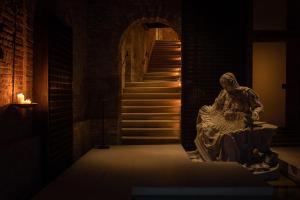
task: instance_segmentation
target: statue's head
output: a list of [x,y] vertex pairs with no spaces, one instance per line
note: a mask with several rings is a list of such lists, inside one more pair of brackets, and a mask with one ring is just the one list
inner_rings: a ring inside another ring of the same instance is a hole
[[231,92],[235,90],[235,89],[240,86],[239,85],[233,73],[229,72],[225,73],[221,76],[219,80],[221,85],[227,92]]

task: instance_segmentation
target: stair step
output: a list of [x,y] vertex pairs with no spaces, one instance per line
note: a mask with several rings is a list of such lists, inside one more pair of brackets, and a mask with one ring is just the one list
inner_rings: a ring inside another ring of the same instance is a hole
[[173,136],[165,137],[167,136],[161,137],[155,137],[137,136],[139,137],[131,136],[122,136],[121,138],[122,144],[130,144],[134,145],[139,144],[175,144],[180,143],[180,138],[177,136]]
[[180,132],[179,128],[122,128],[121,131],[123,136],[179,136]]
[[153,78],[151,77],[158,78],[163,78],[161,79],[167,78],[171,78],[176,77],[174,78],[179,78],[180,74],[176,72],[177,73],[171,73],[168,75],[162,75],[164,74],[160,75],[159,73],[155,73],[155,72],[153,73],[147,73],[144,75],[144,79],[147,78]]
[[151,54],[150,63],[152,62],[156,62],[158,61],[167,62],[180,61],[181,59],[181,55],[172,55],[168,54],[167,56],[167,54],[163,55],[162,52],[156,52],[160,54],[161,55],[156,54],[152,55]]
[[176,65],[180,66],[181,64],[181,60],[170,60],[166,62],[167,61],[158,60],[154,60],[156,61],[150,61],[149,64],[151,66],[155,65],[157,66],[166,65],[164,66]]
[[148,68],[148,72],[146,73],[159,72],[179,72],[179,74],[181,70],[179,69],[181,68],[166,68],[168,67],[161,68],[155,67],[157,68]]
[[156,43],[153,47],[153,49],[168,48],[180,48],[181,46],[181,44],[178,44],[174,43],[176,44],[172,43]]
[[174,45],[170,46],[160,45],[158,47],[154,47],[152,50],[152,54],[153,52],[162,51],[172,51],[181,52],[181,45]]
[[181,56],[175,55],[162,55],[164,56],[160,55],[160,56],[158,55],[154,55],[156,56],[152,56],[150,62],[161,61],[165,62],[169,62],[181,60]]
[[165,113],[159,112],[161,113],[123,113],[121,114],[122,120],[136,120],[134,119],[141,120],[155,120],[159,119],[166,120],[166,119],[171,120],[175,120],[180,119],[180,114],[178,113]]
[[148,69],[157,68],[169,68],[167,69],[173,68],[180,69],[181,65],[179,64],[165,64],[167,63],[159,64],[151,64],[150,62],[149,67]]
[[156,40],[155,43],[155,45],[162,44],[181,44],[181,41],[177,40],[179,41],[175,41],[171,40],[170,41],[166,40]]
[[179,76],[180,74],[180,72],[149,72],[145,73],[145,76]]
[[180,48],[181,44],[179,43],[155,43],[154,48],[165,47],[169,47],[169,46],[173,47],[174,46],[178,47],[179,46]]
[[181,55],[181,47],[179,46],[174,46],[172,47],[156,47],[152,49],[152,51],[151,55],[154,55],[158,53],[165,53],[167,54],[163,54],[169,56],[169,55],[178,54],[176,55]]
[[169,76],[165,76],[151,75],[145,74],[144,77],[144,81],[147,80],[169,80],[174,81],[178,80],[180,76],[179,75]]
[[176,67],[176,64],[179,69],[180,69],[181,64],[181,60],[175,60],[175,57],[174,60],[165,61],[161,60],[154,60],[149,62],[149,67],[154,65],[155,66],[163,66],[172,68],[174,64]]
[[163,39],[165,40],[155,40],[155,42],[159,42],[164,43],[164,42],[169,43],[167,42],[177,43],[181,43],[181,41],[179,40],[169,40]]
[[170,47],[177,48],[181,48],[181,44],[171,43],[155,43],[155,46],[154,44],[153,49],[165,48]]
[[178,99],[166,99],[168,100],[162,99],[141,99],[135,100],[137,99],[132,99],[130,100],[122,100],[122,106],[179,106],[181,105],[181,101]]
[[167,47],[181,47],[181,43],[169,42],[155,42],[154,47],[153,45],[154,48]]
[[154,82],[125,82],[125,88],[128,87],[176,87],[178,86],[178,82],[174,81],[163,81],[157,82],[158,81]]
[[180,99],[181,95],[181,93],[124,93],[123,95],[123,99]]
[[165,61],[163,62],[174,61],[181,60],[181,56],[179,55],[152,55],[151,58],[151,62],[158,61]]
[[153,50],[151,56],[152,59],[152,56],[181,56],[181,50],[177,48],[173,49],[167,50]]
[[174,143],[178,143],[180,140],[179,134],[180,135],[181,89],[178,81],[180,77],[181,69],[181,45],[180,41],[156,41],[152,53],[147,73],[145,73],[143,82],[126,82],[123,94],[121,119],[121,124],[122,144],[151,144]]
[[163,50],[159,51],[153,51],[151,55],[150,61],[150,63],[152,58],[163,57],[167,56],[169,57],[173,57],[171,58],[177,57],[175,58],[181,57],[181,52],[178,50],[179,51],[175,50],[171,50],[165,51],[167,50],[162,51]]
[[163,80],[168,81],[177,81],[179,80],[179,76],[171,76],[173,77],[167,76],[144,76],[144,81],[159,81]]
[[179,93],[181,91],[181,87],[125,87],[123,91],[125,92],[123,93],[174,93],[172,92]]
[[180,121],[178,120],[122,120],[121,123],[123,128],[170,128],[179,129],[180,125]]
[[180,113],[180,107],[176,106],[122,106],[121,111],[122,109],[122,113],[155,113],[159,112],[172,113]]

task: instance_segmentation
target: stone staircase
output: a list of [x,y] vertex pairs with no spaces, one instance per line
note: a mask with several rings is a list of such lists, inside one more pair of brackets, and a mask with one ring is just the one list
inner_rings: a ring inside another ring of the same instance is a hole
[[144,82],[126,82],[123,94],[122,103],[121,136],[122,144],[156,144],[179,143],[180,139],[180,118],[181,96],[180,76],[181,62],[180,58],[181,58],[180,42],[176,41],[155,41],[147,73],[144,74]]

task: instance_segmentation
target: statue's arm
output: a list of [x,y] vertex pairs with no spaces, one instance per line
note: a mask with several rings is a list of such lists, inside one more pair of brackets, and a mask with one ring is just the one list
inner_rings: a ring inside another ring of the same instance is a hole
[[248,91],[248,95],[251,109],[252,113],[252,119],[255,120],[259,120],[259,114],[263,112],[264,108],[263,105],[260,100],[258,95],[253,91],[255,90],[249,89]]
[[219,93],[219,94],[217,98],[215,100],[212,106],[214,109],[218,110],[222,110],[224,106],[225,98],[226,93],[224,89]]
[[214,103],[210,106],[205,105],[203,106],[199,109],[196,122],[197,124],[201,122],[202,121],[201,116],[202,115],[205,113],[208,113],[212,111],[213,110],[222,110],[224,105],[225,97],[225,90],[222,90],[219,94],[217,98],[215,99]]

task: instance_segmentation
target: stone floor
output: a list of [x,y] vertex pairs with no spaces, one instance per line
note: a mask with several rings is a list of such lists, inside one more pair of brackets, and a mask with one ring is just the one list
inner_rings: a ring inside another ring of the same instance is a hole
[[275,195],[280,199],[300,199],[300,147],[273,147],[272,150],[277,153],[278,153],[280,162],[281,177],[277,180],[273,181],[271,181],[268,183],[274,187]]
[[151,199],[164,199],[171,196],[169,199],[197,199],[205,196],[211,199],[224,197],[235,197],[235,199],[246,199],[243,197],[261,197],[263,198],[271,196],[274,188],[260,178],[255,176],[236,163],[213,162],[209,163],[197,162],[193,162],[189,159],[187,154],[180,145],[132,145],[124,146],[113,146],[109,149],[94,149],[90,151],[80,159],[60,176],[46,187],[34,197],[35,200],[54,199],[118,199],[124,200],[129,199],[144,199],[139,197],[151,196]]
[[[299,173],[298,175],[300,175],[300,147],[273,147],[272,150],[277,153],[278,153],[279,157],[279,159],[287,163],[288,163],[293,166],[297,169],[298,169]],[[297,181],[300,182],[300,179]]]

